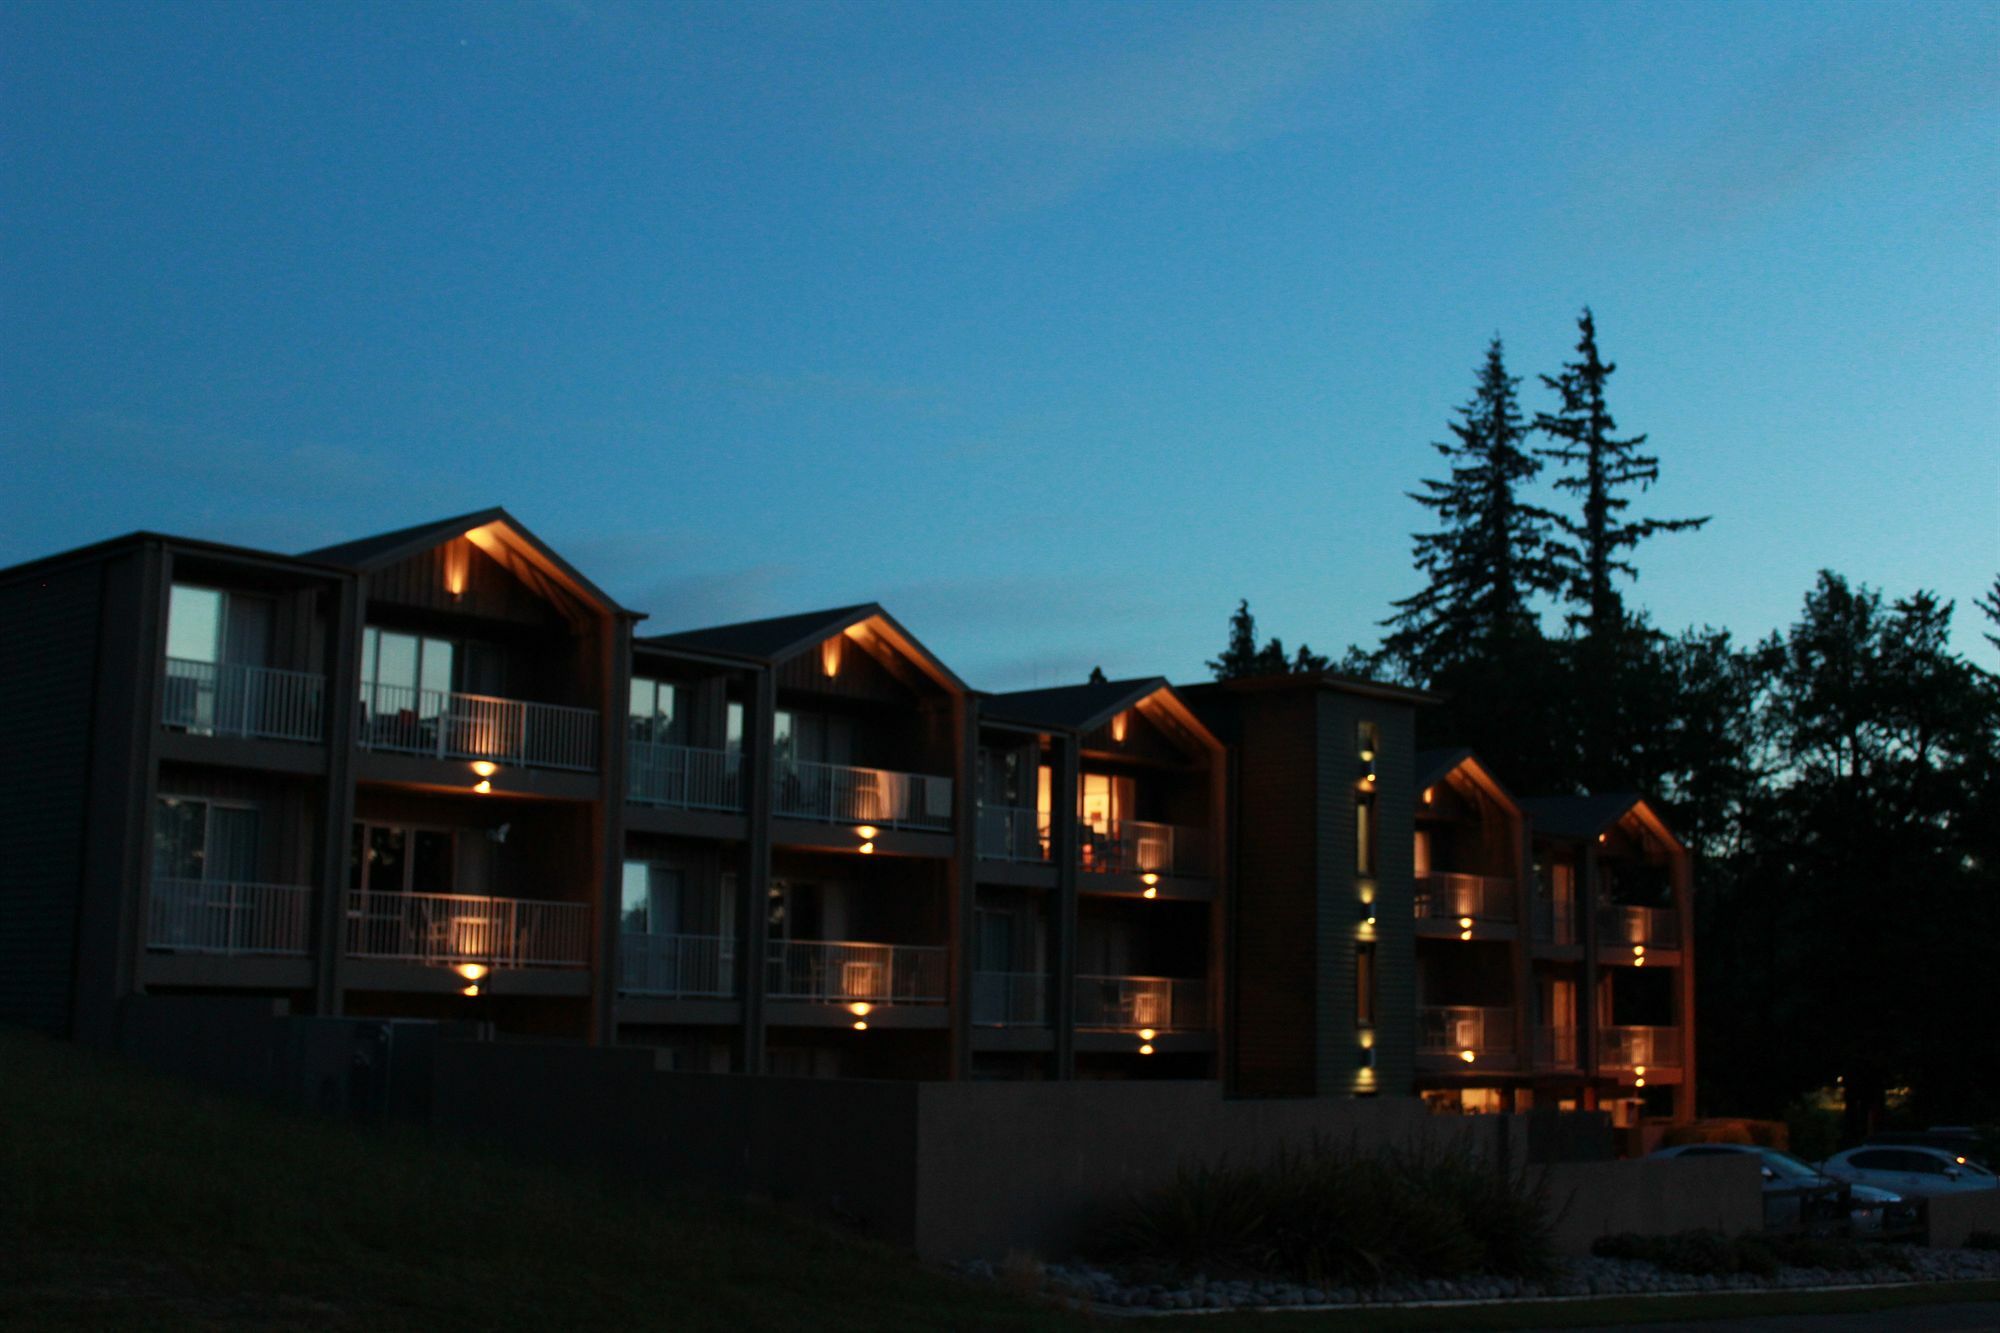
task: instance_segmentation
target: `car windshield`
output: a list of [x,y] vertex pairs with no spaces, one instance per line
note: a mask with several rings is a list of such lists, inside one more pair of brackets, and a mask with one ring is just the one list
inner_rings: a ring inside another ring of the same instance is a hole
[[1760,1155],[1765,1163],[1777,1176],[1799,1180],[1817,1180],[1820,1174],[1801,1160],[1785,1152],[1766,1149]]

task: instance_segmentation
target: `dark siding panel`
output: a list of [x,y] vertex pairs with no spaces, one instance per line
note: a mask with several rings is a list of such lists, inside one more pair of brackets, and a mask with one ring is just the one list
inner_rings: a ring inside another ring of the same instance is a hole
[[[858,643],[843,636],[838,667],[835,676],[826,676],[821,648],[817,645],[777,665],[776,672],[777,687],[782,692],[797,690],[828,698],[848,699],[907,705],[917,696],[917,690],[900,678]],[[904,667],[913,679],[917,678],[915,667]]]
[[1316,857],[1320,835],[1314,816],[1316,750],[1311,691],[1274,691],[1241,696],[1241,744],[1237,773],[1234,899],[1235,1074],[1238,1091],[1254,1095],[1308,1095],[1316,1091],[1313,1076],[1314,1031],[1313,1000],[1320,984],[1314,923],[1317,895]]
[[57,1032],[69,1030],[91,732],[102,567],[93,563],[0,588],[0,625],[6,626],[0,656],[0,736],[6,739],[0,758],[0,846],[7,847],[7,872],[0,880],[0,1020]]
[[[543,628],[564,628],[565,620],[551,603],[462,536],[369,575],[370,602],[391,603],[399,606],[465,614]],[[467,580],[462,596],[454,601],[447,587],[447,562],[463,560]]]

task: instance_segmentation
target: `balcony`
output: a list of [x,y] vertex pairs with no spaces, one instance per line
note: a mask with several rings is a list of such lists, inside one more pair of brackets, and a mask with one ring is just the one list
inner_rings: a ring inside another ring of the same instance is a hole
[[1452,1056],[1469,1066],[1488,1055],[1512,1055],[1515,1049],[1514,1009],[1507,1007],[1425,1006],[1418,1010],[1417,1050],[1419,1054]]
[[1209,985],[1206,980],[1135,976],[1078,976],[1075,980],[1075,1026],[1080,1029],[1183,1031],[1205,1031],[1211,1027]]
[[162,704],[162,724],[195,734],[313,743],[323,739],[324,677],[316,673],[231,664],[218,664],[171,657],[166,660],[165,692]]
[[1035,809],[1003,806],[981,806],[977,813],[977,850],[980,857],[990,860],[1012,862],[1043,863],[1049,859],[1049,830],[1041,815]]
[[445,759],[486,760],[504,765],[590,772],[597,768],[598,714],[595,710],[451,692],[363,682],[357,742],[364,748]]
[[976,1025],[998,1027],[1017,1026],[1046,1026],[1049,977],[1046,973],[981,971],[973,974],[971,1022]]
[[1533,905],[1533,939],[1536,944],[1555,946],[1572,946],[1578,944],[1577,919],[1573,903],[1557,903],[1551,900],[1537,900]]
[[348,894],[348,956],[451,967],[471,962],[493,968],[587,967],[591,957],[590,907],[582,903],[429,893],[382,893],[355,891]]
[[303,886],[174,878],[154,879],[150,892],[147,948],[166,952],[238,956],[305,956],[309,950],[310,888]]
[[1152,873],[1191,877],[1207,877],[1206,838],[1203,830],[1161,823],[1131,820],[1105,821],[1102,827],[1086,823],[1079,830],[1079,867],[1086,872],[1134,874]]
[[870,825],[893,829],[949,831],[952,820],[953,783],[951,778],[779,758],[773,762],[773,813],[779,817],[838,824]]
[[627,798],[634,803],[683,809],[739,812],[744,809],[740,755],[724,751],[655,742],[633,741],[628,744]]
[[1610,948],[1630,948],[1636,946],[1652,949],[1674,950],[1679,948],[1681,940],[1679,915],[1674,910],[1633,906],[1607,906],[1599,909],[1599,945]]
[[1494,923],[1514,922],[1515,885],[1512,879],[1468,874],[1432,872],[1417,876],[1414,897],[1414,916],[1421,920],[1447,921],[1457,925],[1463,918]]
[[621,935],[619,989],[625,994],[673,998],[733,998],[736,942],[727,936],[626,933]]
[[1534,1065],[1536,1069],[1553,1070],[1574,1069],[1578,1067],[1578,1034],[1575,1028],[1544,1027],[1537,1028],[1534,1035]]
[[767,964],[767,995],[774,1000],[845,1004],[943,1004],[948,998],[947,950],[941,947],[892,945],[866,942],[793,940],[770,942]]
[[1677,1027],[1649,1026],[1616,1026],[1598,1029],[1598,1066],[1602,1069],[1636,1069],[1642,1067],[1678,1068],[1682,1060],[1681,1032]]

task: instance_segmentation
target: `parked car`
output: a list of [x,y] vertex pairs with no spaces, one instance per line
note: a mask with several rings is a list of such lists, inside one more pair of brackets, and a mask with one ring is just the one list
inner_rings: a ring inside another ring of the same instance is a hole
[[1758,1159],[1763,1179],[1765,1225],[1767,1229],[1802,1228],[1812,1230],[1842,1227],[1857,1235],[1879,1235],[1908,1229],[1916,1224],[1915,1208],[1894,1191],[1837,1179],[1780,1150],[1743,1144],[1697,1143],[1659,1149],[1650,1156],[1661,1159],[1747,1155]]
[[1916,1145],[1865,1145],[1835,1154],[1820,1165],[1825,1174],[1846,1181],[1892,1190],[1909,1198],[1925,1198],[1941,1194],[2000,1188],[2000,1177],[1964,1155],[1947,1149]]
[[1969,1126],[1934,1126],[1922,1131],[1889,1131],[1870,1135],[1861,1146],[1920,1146],[1940,1149],[1992,1170],[1994,1163],[1978,1131]]

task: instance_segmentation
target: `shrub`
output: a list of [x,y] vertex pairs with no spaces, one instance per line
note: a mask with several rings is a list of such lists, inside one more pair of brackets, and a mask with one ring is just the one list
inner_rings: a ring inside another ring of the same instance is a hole
[[1821,1161],[1839,1149],[1841,1126],[1839,1114],[1809,1101],[1801,1100],[1789,1104],[1784,1114],[1792,1151],[1806,1161]]
[[1097,1251],[1107,1257],[1172,1263],[1182,1268],[1245,1269],[1323,1285],[1371,1285],[1390,1278],[1448,1277],[1475,1272],[1531,1277],[1551,1272],[1553,1219],[1540,1181],[1503,1171],[1491,1161],[1463,1149],[1415,1148],[1362,1151],[1317,1141],[1304,1151],[1281,1152],[1263,1167],[1184,1166],[1169,1185],[1133,1197],[1100,1229]]
[[1714,1231],[1700,1230],[1661,1236],[1626,1234],[1604,1237],[1593,1243],[1592,1252],[1601,1257],[1648,1261],[1666,1271],[1703,1276],[1743,1273],[1769,1277],[1777,1273],[1781,1265],[1846,1273],[1884,1266],[1910,1271],[1913,1261],[1902,1251],[1882,1246],[1872,1246],[1845,1239],[1750,1233],[1732,1239]]
[[1967,1235],[1964,1248],[1987,1251],[2000,1251],[2000,1232],[1988,1230],[1974,1230]]

